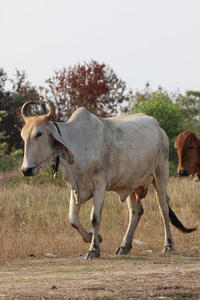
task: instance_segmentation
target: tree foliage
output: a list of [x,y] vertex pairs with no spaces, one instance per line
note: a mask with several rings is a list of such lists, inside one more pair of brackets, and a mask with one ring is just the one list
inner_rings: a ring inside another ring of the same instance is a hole
[[2,131],[2,117],[6,116],[6,112],[4,111],[0,111],[0,151],[0,170],[3,174],[3,178],[4,176],[6,171],[10,171],[15,167],[16,167],[18,163],[18,159],[17,158],[22,155],[22,151],[20,150],[18,150],[10,154],[8,152],[8,143],[5,142],[6,136],[4,131]]
[[5,137],[6,139],[5,133],[2,129],[1,122],[2,124],[2,117],[6,115],[6,112],[4,111],[0,111],[0,142],[1,140],[0,145],[0,158],[3,157],[4,153],[5,154],[8,147],[8,145],[5,141]]
[[176,103],[180,104],[182,114],[184,117],[184,121],[186,130],[193,132],[198,136],[200,135],[200,125],[199,127],[200,119],[200,92],[196,91],[190,91],[187,91],[185,95],[179,94],[176,98]]
[[[0,111],[6,111],[6,115],[2,117],[1,125],[1,129],[5,134],[4,142],[7,142],[8,146],[8,152],[11,152],[12,148],[19,149],[23,147],[22,140],[20,136],[20,133],[23,123],[20,112],[22,106],[24,102],[29,101],[38,101],[40,97],[35,87],[32,87],[26,80],[27,76],[25,72],[21,72],[17,71],[14,79],[10,80],[8,79],[6,74],[3,69],[0,69]],[[5,86],[7,79],[12,85],[12,91],[6,91]],[[0,138],[0,142],[2,142],[1,136]]]
[[54,76],[46,81],[48,88],[39,88],[44,92],[46,97],[54,101],[57,111],[57,119],[63,121],[69,118],[74,111],[79,107],[85,107],[91,112],[101,117],[117,114],[121,110],[125,109],[122,105],[129,96],[125,94],[126,85],[125,82],[118,78],[112,69],[104,64],[100,64],[95,61],[91,61],[89,64],[85,63],[83,65],[79,64],[68,68],[69,69],[63,68],[62,70],[56,71]]

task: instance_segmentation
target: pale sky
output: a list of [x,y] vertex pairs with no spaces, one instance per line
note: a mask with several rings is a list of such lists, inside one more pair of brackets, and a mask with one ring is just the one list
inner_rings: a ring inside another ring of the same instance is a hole
[[28,73],[28,80],[35,86],[44,85],[46,79],[53,76],[55,70],[74,65],[78,63],[89,62],[93,59],[110,66],[119,77],[126,82],[128,89],[132,87],[133,91],[142,90],[148,81],[155,91],[160,85],[169,92],[174,92],[179,88],[182,93],[189,89],[200,91],[200,0],[60,0],[0,0],[0,66],[7,72],[9,77],[13,77],[15,69],[24,70]]

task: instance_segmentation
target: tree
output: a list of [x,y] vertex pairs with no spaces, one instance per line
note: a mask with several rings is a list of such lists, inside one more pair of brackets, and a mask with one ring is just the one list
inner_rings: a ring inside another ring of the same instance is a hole
[[40,90],[45,92],[45,97],[49,98],[54,102],[57,109],[57,119],[63,121],[69,118],[75,109],[79,107],[85,107],[91,112],[101,117],[117,114],[121,110],[127,109],[123,105],[125,101],[129,99],[129,96],[125,94],[126,85],[125,82],[118,78],[112,69],[104,64],[100,64],[95,61],[91,61],[89,64],[85,63],[83,65],[79,64],[69,68],[68,69],[64,68],[62,70],[56,71],[54,76],[46,81],[48,88],[40,87]]
[[175,172],[177,167],[178,161],[178,157],[176,151],[174,147],[174,142],[178,134],[184,131],[184,122],[183,118],[179,104],[173,102],[168,93],[160,88],[155,92],[149,92],[149,96],[145,98],[144,93],[138,93],[135,99],[134,98],[134,103],[130,113],[135,113],[142,112],[148,115],[156,118],[159,123],[160,127],[165,131],[168,136],[169,140],[169,149],[170,171],[171,174]]
[[2,117],[6,115],[6,112],[4,111],[0,111],[0,142],[1,140],[0,147],[0,157],[2,157],[5,153],[8,147],[8,144],[4,141],[6,137],[5,136],[5,132],[2,130],[1,125],[2,121]]
[[184,121],[186,130],[193,132],[198,136],[200,136],[200,128],[199,124],[200,120],[200,92],[196,91],[187,91],[185,95],[178,94],[178,95],[175,100],[180,105],[182,113],[184,117]]
[[4,130],[3,132],[1,127],[2,121],[2,117],[6,115],[6,112],[4,111],[0,111],[0,142],[1,140],[0,147],[0,171],[2,172],[3,176],[4,177],[5,177],[5,173],[6,171],[10,171],[15,167],[17,166],[18,162],[17,158],[22,155],[22,151],[19,150],[14,152],[15,153],[8,154],[8,144],[4,141],[6,138]]
[[[6,111],[6,115],[2,116],[1,129],[5,132],[5,136],[4,142],[7,142],[8,146],[7,152],[11,152],[12,148],[19,149],[23,147],[22,140],[20,134],[21,129],[23,125],[23,121],[21,117],[20,109],[24,102],[29,101],[38,101],[40,97],[35,87],[32,87],[29,82],[25,81],[27,76],[25,72],[21,72],[17,71],[16,74],[15,79],[13,80],[8,79],[7,76],[3,69],[0,69],[0,111]],[[5,86],[7,79],[12,83],[12,91],[6,91]],[[2,142],[2,138],[0,136],[0,142]]]

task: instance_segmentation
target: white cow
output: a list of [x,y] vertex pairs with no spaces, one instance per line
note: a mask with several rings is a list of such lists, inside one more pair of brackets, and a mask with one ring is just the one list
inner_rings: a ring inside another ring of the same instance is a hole
[[[158,201],[164,224],[165,234],[164,252],[173,250],[173,241],[170,230],[169,218],[174,225],[184,232],[192,232],[197,228],[186,229],[176,217],[169,206],[167,194],[168,170],[168,138],[155,119],[144,114],[124,115],[103,119],[97,117],[83,108],[76,109],[67,123],[55,123],[51,121],[56,109],[51,101],[44,100],[49,106],[50,110],[48,114],[40,116],[28,116],[27,107],[35,102],[26,102],[22,108],[22,113],[25,123],[21,134],[25,144],[24,157],[22,167],[22,173],[26,176],[32,176],[39,172],[40,167],[51,166],[59,156],[63,177],[71,189],[69,216],[70,223],[78,230],[86,243],[91,243],[86,258],[100,257],[100,248],[99,243],[103,241],[99,233],[99,228],[101,221],[101,215],[106,191],[115,191],[119,196],[122,202],[127,199],[129,211],[129,224],[121,245],[114,253],[119,254],[127,254],[132,247],[132,238],[143,211],[141,201],[146,195],[150,184],[152,183],[157,193]],[[92,233],[87,232],[79,222],[79,212],[81,205],[93,197],[93,206],[91,214]]]

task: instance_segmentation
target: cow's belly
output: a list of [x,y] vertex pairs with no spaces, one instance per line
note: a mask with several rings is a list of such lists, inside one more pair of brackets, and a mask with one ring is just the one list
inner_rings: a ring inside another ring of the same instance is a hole
[[114,171],[107,174],[108,176],[108,181],[107,179],[108,185],[108,190],[125,189],[132,188],[134,189],[145,184],[146,180],[148,180],[148,177],[154,174],[154,162],[150,165],[149,163],[148,167],[139,165],[135,167],[127,166],[126,167],[122,166],[117,167]]
[[138,201],[139,203],[140,199],[141,199],[145,197],[148,191],[149,186],[151,185],[154,179],[153,175],[151,174],[142,180],[144,181],[138,180],[134,181],[131,183],[122,185],[122,183],[118,183],[120,184],[114,186],[110,186],[109,191],[115,191],[119,196],[121,201],[124,202],[129,195],[130,193],[135,192],[136,198]]

